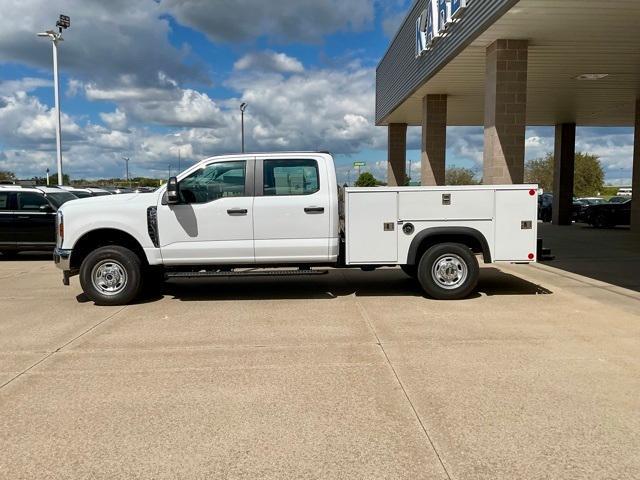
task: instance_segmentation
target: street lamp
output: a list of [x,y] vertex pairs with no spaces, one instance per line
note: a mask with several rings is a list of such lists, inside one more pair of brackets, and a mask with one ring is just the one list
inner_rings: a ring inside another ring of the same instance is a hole
[[126,167],[126,180],[129,184],[130,187],[131,185],[129,178],[129,162],[130,158],[128,157],[123,157],[121,158],[125,161]]
[[245,151],[245,146],[244,125],[244,113],[247,107],[247,103],[243,102],[240,106],[241,116],[241,133],[242,153],[246,152]]
[[63,41],[62,34],[63,29],[70,28],[70,17],[65,15],[60,15],[56,25],[58,32],[50,30],[36,34],[40,37],[47,37],[52,41],[53,57],[54,93],[57,125],[56,128],[56,140],[57,162],[58,184],[63,185],[62,159],[61,146],[61,120],[59,94],[57,43]]

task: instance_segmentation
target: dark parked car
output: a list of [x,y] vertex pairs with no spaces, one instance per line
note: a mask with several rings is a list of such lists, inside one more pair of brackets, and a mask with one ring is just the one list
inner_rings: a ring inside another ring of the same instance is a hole
[[620,197],[624,200],[618,200],[618,197],[614,197],[613,201],[597,205],[590,205],[585,213],[585,221],[594,227],[599,228],[610,228],[619,225],[630,225],[631,209],[631,199]]
[[29,251],[52,250],[55,246],[55,218],[57,209],[68,201],[78,199],[75,195],[67,191],[55,188],[40,187],[36,188],[24,188],[17,186],[2,186],[0,190],[0,252],[5,256],[9,256],[21,251]]
[[573,219],[578,222],[586,222],[587,217],[588,213],[587,213],[590,206],[603,204],[608,202],[604,199],[599,197],[585,197],[574,200]]

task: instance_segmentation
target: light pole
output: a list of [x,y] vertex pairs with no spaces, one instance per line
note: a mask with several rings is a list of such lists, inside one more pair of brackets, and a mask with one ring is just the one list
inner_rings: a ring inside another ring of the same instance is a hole
[[126,180],[129,184],[130,187],[131,185],[129,178],[129,162],[130,158],[128,157],[122,157],[125,162],[126,166]]
[[241,116],[241,137],[242,153],[246,152],[245,151],[245,146],[244,125],[244,113],[247,107],[247,103],[243,102],[240,106]]
[[57,46],[58,42],[63,41],[62,34],[63,29],[69,28],[70,24],[70,17],[65,15],[60,15],[56,25],[58,32],[50,30],[36,34],[40,37],[47,37],[52,41],[53,57],[54,94],[57,125],[56,128],[56,141],[58,180],[59,185],[63,185],[62,159],[61,146],[61,119],[59,93],[58,66]]

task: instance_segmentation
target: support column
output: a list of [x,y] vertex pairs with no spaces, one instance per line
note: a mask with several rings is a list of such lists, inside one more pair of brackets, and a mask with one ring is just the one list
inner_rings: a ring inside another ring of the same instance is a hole
[[421,159],[421,185],[428,186],[444,185],[445,181],[446,132],[447,122],[447,95],[427,95],[423,98],[422,109],[422,136]]
[[556,125],[555,130],[554,167],[552,220],[554,225],[572,225],[572,218],[575,160],[576,124],[570,123],[564,124]]
[[632,180],[632,188],[633,200],[631,206],[631,229],[635,236],[637,236],[640,240],[640,99],[636,100],[635,121],[634,146]]
[[524,164],[526,121],[528,53],[528,40],[497,40],[486,49],[484,147],[484,184],[503,184],[524,183]]
[[388,169],[387,182],[389,186],[404,186],[406,179],[406,142],[407,124],[391,123],[388,127]]

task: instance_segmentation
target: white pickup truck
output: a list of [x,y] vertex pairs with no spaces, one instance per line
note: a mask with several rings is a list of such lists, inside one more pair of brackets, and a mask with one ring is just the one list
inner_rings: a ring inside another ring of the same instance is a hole
[[68,285],[70,276],[78,274],[84,293],[98,305],[124,305],[134,300],[144,286],[151,287],[168,278],[273,275],[314,275],[326,273],[328,267],[373,269],[385,266],[398,266],[418,280],[425,292],[436,299],[460,299],[475,290],[479,276],[478,253],[486,262],[528,263],[536,261],[537,225],[537,185],[417,187],[338,188],[333,159],[328,153],[294,153],[230,155],[208,158],[191,167],[154,192],[82,199],[64,204],[57,213],[57,245],[53,260],[63,271],[63,282]]

